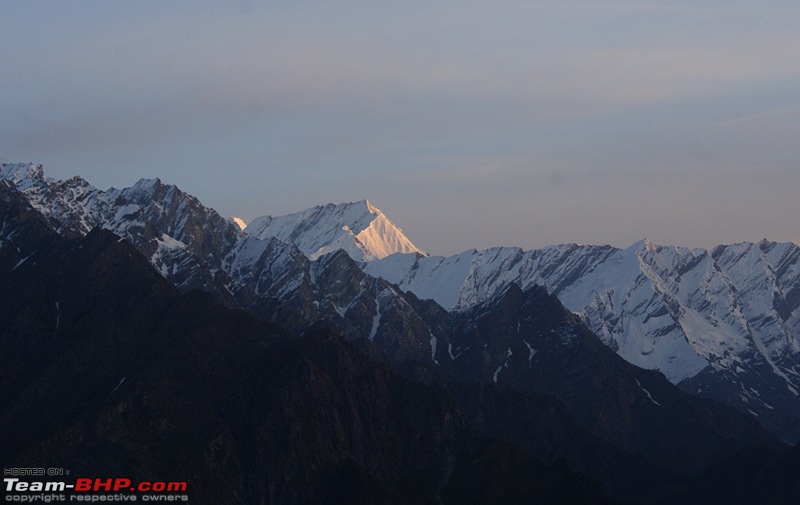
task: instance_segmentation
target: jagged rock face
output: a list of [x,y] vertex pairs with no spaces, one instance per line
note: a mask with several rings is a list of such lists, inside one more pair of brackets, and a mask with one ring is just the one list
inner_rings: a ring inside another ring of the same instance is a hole
[[51,222],[58,233],[66,237],[81,237],[95,227],[102,227],[128,240],[140,250],[167,279],[184,291],[195,289],[218,292],[224,301],[223,276],[215,275],[224,256],[236,245],[237,227],[219,216],[216,212],[201,205],[197,199],[182,192],[174,186],[164,184],[158,179],[140,181],[132,187],[120,190],[113,188],[103,192],[79,177],[74,177],[66,181],[57,181],[45,176],[40,165],[2,164],[0,168],[0,176],[16,185],[32,205]]
[[[350,341],[378,348],[390,362],[401,362],[409,360],[426,362],[432,359],[432,336],[429,320],[417,312],[413,303],[409,302],[409,295],[403,293],[386,281],[366,275],[348,255],[340,250],[313,262],[299,254],[292,262],[272,261],[270,271],[281,268],[278,282],[273,282],[268,290],[257,296],[247,296],[253,303],[241,305],[261,319],[275,323],[294,331],[301,331],[308,326],[321,321],[340,332]],[[446,319],[446,312],[439,315]]]
[[5,271],[12,271],[26,262],[39,249],[48,247],[49,243],[56,238],[52,225],[36,210],[29,203],[23,194],[18,191],[15,186],[6,181],[0,180],[0,231],[0,270]]
[[643,368],[658,370],[689,392],[725,403],[756,416],[763,424],[790,441],[800,440],[800,299],[800,248],[793,244],[758,243],[720,246],[712,251],[656,246],[645,240],[624,250],[603,246],[564,245],[526,252],[515,248],[497,248],[480,252],[470,251],[449,258],[397,255],[365,265],[366,272],[386,279],[422,298],[433,298],[446,308],[463,310],[489,299],[513,282],[525,289],[538,284],[557,296],[567,308],[576,313],[603,342],[628,361]]

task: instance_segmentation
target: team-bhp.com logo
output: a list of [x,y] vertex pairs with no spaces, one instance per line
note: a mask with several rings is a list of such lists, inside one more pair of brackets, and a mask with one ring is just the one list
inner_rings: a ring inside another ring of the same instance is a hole
[[61,481],[32,481],[22,480],[17,477],[4,477],[6,495],[5,502],[36,503],[44,503],[70,501],[88,501],[95,502],[118,501],[179,501],[188,502],[187,490],[188,486],[187,481],[177,481],[169,482],[157,481],[153,482],[147,481],[135,482],[128,478],[78,478],[71,485]]

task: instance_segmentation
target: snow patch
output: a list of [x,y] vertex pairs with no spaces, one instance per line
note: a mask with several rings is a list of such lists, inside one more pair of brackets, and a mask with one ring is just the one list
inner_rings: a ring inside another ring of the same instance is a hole
[[135,204],[127,204],[119,207],[116,212],[114,217],[114,221],[119,221],[124,219],[136,213],[140,210],[140,206]]
[[529,351],[529,357],[528,355],[529,361],[529,368],[532,364],[532,359],[535,354],[538,351],[532,347],[527,341],[523,339],[523,341],[527,347]]
[[505,367],[502,365],[500,366],[498,366],[493,375],[493,379],[494,383],[497,383],[498,382],[498,378],[500,371]]
[[124,376],[119,382],[115,388],[111,391],[111,395],[112,394],[119,389],[120,386],[125,382],[126,378],[126,376]]
[[28,259],[34,254],[32,252],[31,254],[19,260],[11,270],[12,271],[16,270],[19,266],[20,266]]
[[469,350],[469,346],[455,354],[454,356],[453,351],[452,344],[448,342],[448,353],[452,361],[456,359],[461,355],[468,350]]
[[656,405],[662,407],[662,405],[656,401],[654,400],[649,391],[644,388],[636,378],[634,378],[637,384],[640,388],[646,395],[651,402]]
[[380,325],[381,319],[380,303],[378,299],[376,299],[375,302],[376,307],[374,316],[373,317],[372,325],[369,337],[369,340],[374,340]]

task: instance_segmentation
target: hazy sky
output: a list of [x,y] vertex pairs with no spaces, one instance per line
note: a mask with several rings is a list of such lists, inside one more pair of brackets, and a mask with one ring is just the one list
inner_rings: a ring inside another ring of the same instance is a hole
[[47,174],[58,179],[78,174],[100,188],[129,186],[141,177],[158,177],[193,194],[223,214],[245,217],[298,211],[316,204],[371,199],[420,247],[438,255],[497,245],[532,247],[568,242],[628,245],[646,236],[656,243],[704,247],[739,241],[800,241],[800,3],[795,0],[613,1],[447,1],[431,2],[335,1],[128,1],[1,1],[0,161],[43,162]]

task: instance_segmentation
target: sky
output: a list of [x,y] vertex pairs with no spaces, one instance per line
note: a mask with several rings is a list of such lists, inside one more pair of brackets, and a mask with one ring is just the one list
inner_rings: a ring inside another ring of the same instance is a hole
[[141,178],[158,177],[194,195],[224,215],[244,218],[291,213],[316,205],[368,199],[400,227],[417,246],[436,255],[503,245],[533,248],[559,243],[608,244],[624,247],[646,237],[658,244],[710,248],[717,244],[762,240],[800,242],[800,2],[795,0],[615,1],[302,1],[1,1],[0,162],[42,162],[46,174],[60,180],[79,174],[99,188],[130,186]]

